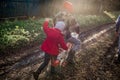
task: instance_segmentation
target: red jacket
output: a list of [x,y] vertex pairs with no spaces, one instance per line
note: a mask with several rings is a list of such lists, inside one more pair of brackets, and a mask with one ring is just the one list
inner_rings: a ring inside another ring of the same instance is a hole
[[67,50],[68,49],[64,40],[64,39],[63,35],[59,29],[55,28],[49,28],[48,25],[49,24],[48,21],[45,21],[43,25],[43,29],[46,35],[46,39],[44,41],[41,46],[41,49],[45,52],[51,55],[55,55],[55,56],[59,54],[59,49],[60,47],[64,49],[65,50]]

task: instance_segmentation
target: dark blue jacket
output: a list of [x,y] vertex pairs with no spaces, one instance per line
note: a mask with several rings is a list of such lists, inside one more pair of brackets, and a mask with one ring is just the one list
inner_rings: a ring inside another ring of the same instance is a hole
[[116,26],[116,32],[119,32],[120,22],[120,14],[118,18],[117,17]]

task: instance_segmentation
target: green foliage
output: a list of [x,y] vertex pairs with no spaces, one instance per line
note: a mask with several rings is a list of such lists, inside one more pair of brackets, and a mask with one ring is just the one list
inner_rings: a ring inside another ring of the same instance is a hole
[[86,26],[88,26],[92,25],[90,26],[94,25],[98,25],[104,22],[105,23],[109,20],[107,19],[106,18],[102,16],[98,16],[94,15],[93,16],[89,15],[87,16],[84,17],[85,22],[84,20],[85,23],[80,23]]
[[119,15],[120,15],[120,11],[114,11],[116,12],[111,12],[111,14],[115,16],[115,18],[116,20]]
[[0,51],[4,52],[6,49],[10,48],[12,50],[22,48],[24,46],[28,46],[32,44],[32,42],[39,42],[39,43],[43,40],[44,36],[44,35],[41,25],[42,27],[43,19],[37,20],[30,19],[28,20],[20,21],[16,20],[12,22],[10,21],[5,21],[4,23],[0,24]]
[[85,16],[81,15],[78,17],[77,18],[77,19],[80,25],[80,27],[85,29],[92,28],[96,26],[97,26],[107,23],[113,22],[112,19],[106,16],[100,15],[83,15]]
[[[0,51],[4,52],[5,50],[6,52],[6,49],[12,50],[14,51],[15,49],[19,49],[25,46],[29,46],[35,44],[35,43],[40,44],[43,40],[45,37],[45,35],[43,31],[42,26],[44,19],[41,19],[35,20],[31,18],[28,20],[16,20],[12,22],[13,21],[8,21],[8,20],[3,23],[0,24]],[[77,18],[77,19],[80,24],[80,29],[86,30],[98,26],[102,24],[113,22],[113,20],[109,17],[105,15],[80,15],[75,17]],[[117,19],[118,14],[120,13],[118,12],[112,12],[111,14],[115,16]],[[52,26],[52,22],[51,21],[49,25]]]

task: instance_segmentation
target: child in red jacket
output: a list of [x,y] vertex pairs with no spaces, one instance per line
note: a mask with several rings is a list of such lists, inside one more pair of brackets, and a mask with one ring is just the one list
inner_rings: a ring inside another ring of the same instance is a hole
[[[35,73],[34,71],[34,75],[33,73],[35,80],[38,80],[38,77],[41,72],[48,64],[51,59],[51,61],[52,63],[50,64],[53,64],[56,59],[58,54],[59,54],[59,48],[64,48],[62,49],[67,50],[68,49],[66,44],[64,40],[64,35],[63,37],[62,31],[63,31],[65,27],[65,23],[62,21],[58,21],[55,26],[56,27],[51,28],[50,29],[48,25],[49,23],[49,19],[45,20],[45,21],[43,25],[43,29],[46,35],[46,39],[44,41],[41,46],[41,51],[42,49],[45,53],[45,57],[44,61],[41,65]],[[51,65],[51,73],[55,73],[55,68],[54,67],[56,66],[52,65]]]

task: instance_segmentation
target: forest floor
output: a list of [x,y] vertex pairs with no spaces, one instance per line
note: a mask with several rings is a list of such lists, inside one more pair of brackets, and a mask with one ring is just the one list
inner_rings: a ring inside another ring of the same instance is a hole
[[[64,76],[51,76],[39,79],[42,80],[119,80],[120,78],[120,68],[119,70],[120,64],[115,64],[114,61],[116,60],[117,48],[117,41],[115,38],[114,34],[115,30],[114,29],[104,32],[106,29],[103,25],[101,28],[102,29],[97,29],[96,27],[96,30],[93,29],[88,32],[90,33],[85,33],[87,34],[83,36],[91,37],[96,38],[92,40],[84,45],[81,51],[76,54],[75,63],[74,65],[66,65],[61,71]],[[32,74],[35,70],[39,67],[41,60],[39,60],[40,56],[39,55],[40,53],[38,49],[40,48],[38,46],[28,50],[24,51],[24,53],[13,55],[5,56],[0,58],[0,75],[0,80],[34,80]],[[22,63],[23,64],[16,65],[14,64],[21,61]],[[100,34],[100,32],[100,31],[103,31],[104,33],[101,32],[102,34],[99,36],[95,35],[96,34]],[[81,41],[84,41],[84,44],[86,39],[88,40],[88,38],[85,38]],[[10,70],[11,66],[15,66],[14,65],[16,66]],[[107,27],[113,26],[115,25],[107,25]],[[33,57],[37,59],[33,60]],[[2,73],[6,72],[7,73],[3,74]],[[8,72],[5,71],[9,70],[8,71]],[[98,27],[100,28],[100,26]],[[99,31],[97,30],[101,30]],[[94,33],[94,36],[93,35]],[[27,60],[28,59],[30,60]],[[27,61],[24,61],[25,60]],[[29,62],[30,61],[32,62]],[[25,64],[27,65],[24,65]]]

